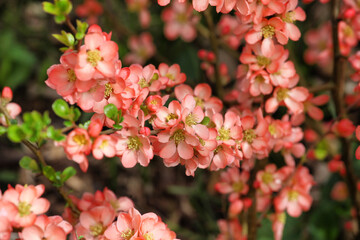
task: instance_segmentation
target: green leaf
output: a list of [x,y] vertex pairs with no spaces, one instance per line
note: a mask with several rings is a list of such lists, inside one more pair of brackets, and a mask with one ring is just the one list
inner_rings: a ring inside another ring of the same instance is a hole
[[20,161],[19,163],[20,167],[24,168],[25,169],[30,170],[37,173],[38,172],[40,172],[40,169],[36,161],[33,159],[27,156],[24,156]]
[[52,104],[52,108],[56,115],[64,119],[69,119],[70,109],[67,103],[67,102],[62,99],[58,99]]
[[115,121],[115,123],[118,118],[118,114],[119,115],[117,107],[113,104],[109,104],[104,107],[104,112],[107,117]]
[[54,16],[56,17],[54,18],[56,23],[59,24],[61,24],[65,22],[66,18],[64,15],[56,15],[58,16]]
[[67,15],[71,12],[72,8],[72,3],[68,0],[55,0],[55,4],[56,6],[59,10],[59,11],[65,15]]
[[47,137],[56,141],[61,141],[65,139],[65,137],[61,132],[61,130],[56,130],[53,126],[49,126],[51,127],[48,127],[46,134]]
[[47,13],[54,15],[58,15],[59,13],[58,9],[53,3],[47,2],[43,2],[42,5],[43,6],[43,10]]
[[207,126],[210,122],[210,118],[206,116],[205,116],[202,121],[201,123],[202,125],[206,125]]
[[3,126],[0,126],[0,136],[6,133],[7,132],[7,128]]
[[73,167],[69,166],[71,167],[66,167],[68,168],[64,169],[61,175],[61,179],[62,183],[63,183],[69,179],[71,177],[75,175],[76,175],[77,172],[76,171]]
[[70,33],[64,32],[66,31],[61,31],[61,34],[52,34],[52,36],[58,40],[58,41],[62,43],[66,46],[71,47],[73,47],[75,43],[75,39],[73,35]]
[[45,177],[49,179],[50,181],[55,182],[56,178],[56,173],[54,169],[50,166],[45,166],[43,169],[43,173]]
[[64,121],[63,124],[67,127],[71,127],[73,125],[71,121]]
[[113,125],[114,129],[121,130],[123,127],[122,126],[118,124],[115,124]]
[[74,123],[75,122],[79,119],[81,115],[81,110],[80,112],[79,108],[72,108],[72,112],[73,118],[71,119]]
[[81,20],[76,20],[77,26],[77,31],[76,36],[75,36],[77,40],[80,40],[84,38],[86,31],[88,27],[88,23],[84,22],[79,21]]
[[8,137],[11,141],[16,142],[21,142],[26,136],[26,135],[20,126],[16,125],[10,125],[8,129]]

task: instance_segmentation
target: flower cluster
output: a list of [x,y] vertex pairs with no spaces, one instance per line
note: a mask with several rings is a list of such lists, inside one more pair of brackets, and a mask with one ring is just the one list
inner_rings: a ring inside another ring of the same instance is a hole
[[123,239],[155,239],[172,240],[176,239],[175,233],[169,230],[166,224],[162,222],[161,218],[154,213],[148,213],[141,215],[138,210],[135,209],[132,201],[126,197],[117,198],[115,194],[110,190],[106,188],[102,191],[98,191],[94,194],[88,193],[84,193],[80,200],[73,196],[69,196],[80,211],[80,215],[75,219],[69,208],[65,209],[64,217],[74,225],[74,230],[72,233],[73,239],[77,239],[78,236],[83,236],[86,240],[110,239],[108,240]]
[[11,233],[15,228],[19,230],[20,239],[27,240],[48,238],[53,235],[55,240],[65,240],[67,235],[72,231],[72,227],[68,222],[63,220],[60,216],[47,217],[44,213],[49,209],[50,203],[47,199],[39,197],[44,193],[45,188],[44,185],[27,185],[29,186],[16,185],[15,188],[9,186],[7,190],[2,195],[0,191],[0,239],[5,240],[9,240],[11,236]]

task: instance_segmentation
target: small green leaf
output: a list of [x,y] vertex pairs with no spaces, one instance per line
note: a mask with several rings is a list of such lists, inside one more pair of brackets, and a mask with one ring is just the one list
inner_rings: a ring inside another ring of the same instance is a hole
[[75,39],[73,35],[70,33],[64,32],[66,31],[61,31],[61,34],[52,34],[52,36],[58,40],[58,41],[62,43],[66,46],[69,47],[73,47],[75,43]]
[[67,103],[62,99],[58,99],[52,104],[52,108],[56,115],[64,119],[69,119],[70,109]]
[[56,178],[56,173],[54,169],[50,166],[45,166],[43,169],[43,173],[45,177],[49,179],[50,181],[55,182]]
[[66,127],[70,127],[74,124],[70,121],[64,121],[63,123]]
[[30,170],[34,172],[40,172],[39,166],[38,166],[37,162],[33,159],[27,156],[24,156],[20,161],[19,163],[20,167],[21,167],[25,169]]
[[77,31],[76,36],[75,36],[77,40],[80,40],[84,38],[86,31],[88,27],[88,23],[84,22],[82,22],[79,20],[76,21],[77,25]]
[[61,132],[61,130],[57,130],[52,126],[51,126],[47,128],[46,136],[51,139],[55,140],[56,141],[61,141],[65,139],[65,137]]
[[71,119],[74,123],[75,122],[79,119],[81,115],[81,110],[80,112],[79,108],[73,108],[72,112],[73,118]]
[[59,13],[59,12],[55,5],[49,2],[44,2],[42,3],[43,9],[46,13],[48,13],[54,15],[60,14]]
[[8,137],[11,141],[16,142],[21,142],[26,136],[26,135],[20,126],[16,125],[10,125],[8,129]]
[[210,118],[206,116],[205,116],[202,121],[201,123],[202,125],[206,125],[207,126],[210,122]]
[[47,126],[51,124],[51,118],[49,116],[49,112],[47,111],[46,110],[43,114],[43,123]]
[[122,126],[118,124],[115,124],[113,125],[114,129],[121,130],[123,127]]
[[64,169],[61,175],[61,179],[62,183],[63,183],[69,179],[71,177],[75,175],[76,175],[77,172],[76,171],[73,167],[69,166],[71,167],[66,167],[68,168]]
[[56,17],[54,18],[56,23],[58,24],[62,24],[63,23],[67,20],[66,19],[65,15],[56,15],[58,16],[54,16]]
[[65,15],[67,15],[71,12],[72,8],[72,5],[71,1],[67,0],[55,0],[56,7],[60,10],[59,11]]
[[118,111],[117,107],[113,104],[109,104],[104,107],[104,112],[107,117],[115,121],[115,123],[118,118]]

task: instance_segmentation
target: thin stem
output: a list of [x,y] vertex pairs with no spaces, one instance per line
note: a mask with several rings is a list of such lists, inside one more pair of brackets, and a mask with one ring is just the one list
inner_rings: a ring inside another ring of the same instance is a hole
[[309,88],[309,92],[313,93],[317,93],[318,92],[330,90],[333,91],[334,87],[335,87],[334,83],[330,82],[332,83],[328,83],[319,85]]
[[212,17],[211,12],[211,8],[208,8],[204,13],[205,18],[210,32],[210,42],[212,50],[215,56],[215,62],[214,67],[215,79],[216,91],[217,95],[221,100],[223,96],[224,95],[222,83],[221,83],[219,63],[219,53],[218,49],[219,45],[215,33],[215,26]]
[[[336,109],[336,113],[339,118],[346,118],[346,110],[344,103],[345,86],[346,78],[345,74],[346,72],[346,58],[340,54],[340,49],[338,35],[338,25],[339,21],[338,16],[341,3],[341,0],[331,0],[331,13],[332,29],[333,51],[334,56],[333,61],[333,83],[336,85],[333,89],[332,93],[334,100]],[[360,204],[359,193],[356,186],[357,182],[357,178],[353,170],[353,166],[351,154],[351,143],[350,139],[345,138],[341,138],[342,160],[344,162],[347,174],[346,175],[346,180],[352,204],[356,212],[358,230],[354,238],[355,239],[360,239]]]
[[67,14],[66,18],[66,22],[65,22],[66,24],[70,29],[73,34],[76,35],[77,31],[73,24],[72,24],[69,16]]

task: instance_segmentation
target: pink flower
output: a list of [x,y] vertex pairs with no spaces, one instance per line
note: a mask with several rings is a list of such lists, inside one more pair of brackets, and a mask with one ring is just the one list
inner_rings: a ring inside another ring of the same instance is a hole
[[346,138],[352,135],[356,129],[352,121],[347,118],[343,119],[342,119],[339,121],[334,123],[332,127],[333,132],[337,133],[340,136],[344,138]]
[[170,166],[176,166],[180,162],[180,158],[187,160],[192,158],[194,155],[194,147],[199,146],[199,140],[193,135],[185,130],[183,124],[179,124],[169,130],[162,131],[158,135],[158,140],[162,145],[159,152],[159,156],[164,159],[165,165]]
[[275,213],[270,215],[269,217],[272,222],[272,229],[274,233],[274,239],[277,240],[282,240],[283,232],[285,224],[286,218],[286,214],[283,212],[278,212],[280,213]]
[[[15,119],[21,112],[22,111],[20,106],[16,103],[11,102],[13,95],[12,90],[8,87],[4,87],[2,91],[2,92],[0,100],[0,104],[2,104],[5,108],[11,119],[9,119],[7,120]],[[7,127],[8,123],[3,113],[0,113],[0,124]]]
[[247,194],[249,187],[247,184],[247,182],[249,178],[249,172],[245,171],[240,172],[238,168],[234,167],[233,168],[229,168],[224,172],[221,173],[219,182],[215,184],[215,189],[222,194],[230,194],[229,197],[229,201],[233,201],[237,199],[240,199],[240,196],[243,195]]
[[231,239],[242,240],[246,240],[246,237],[242,235],[243,231],[242,232],[242,227],[240,224],[238,219],[235,218],[231,220],[224,220],[222,219],[217,221],[218,226],[220,230],[220,234],[217,236],[216,240],[226,240]]
[[94,157],[94,158],[99,160],[103,158],[105,155],[107,158],[111,158],[114,157],[116,153],[115,146],[115,141],[111,136],[107,135],[99,135],[95,140],[92,146],[92,153]]
[[304,108],[303,102],[307,99],[309,93],[307,89],[303,87],[296,87],[292,89],[284,88],[277,87],[274,91],[273,97],[268,99],[266,102],[265,107],[266,112],[271,113],[275,112],[278,108],[279,104],[284,103],[287,107],[291,113],[298,114],[302,112]]
[[128,45],[131,51],[131,53],[127,54],[124,59],[124,60],[127,64],[136,63],[143,65],[143,64],[155,54],[156,50],[151,34],[147,32],[145,32],[137,36],[131,36],[128,41]]
[[159,108],[159,109],[156,114],[157,118],[154,121],[154,127],[161,129],[167,129],[175,126],[180,123],[182,109],[181,104],[177,101],[173,100],[175,101],[170,102],[168,108],[164,106]]
[[60,143],[64,148],[66,154],[68,158],[80,164],[80,167],[82,171],[86,172],[88,167],[88,164],[87,155],[89,155],[91,151],[92,143],[88,133],[85,129],[80,128],[76,128],[68,134],[66,139],[65,141]]
[[83,236],[87,239],[92,240],[102,239],[105,231],[112,223],[115,218],[115,211],[111,208],[104,206],[98,206],[86,211],[81,212],[79,219],[79,223],[75,227],[76,234],[79,236]]
[[265,167],[265,171],[259,171],[256,176],[256,180],[259,184],[260,189],[265,193],[269,193],[279,191],[282,185],[284,178],[284,177],[281,173],[276,171],[276,165],[274,164],[269,164]]
[[312,203],[312,199],[310,195],[303,189],[297,186],[293,187],[287,187],[283,189],[277,197],[275,197],[274,201],[274,205],[277,212],[281,212],[286,210],[289,215],[293,217],[298,217],[301,215],[302,211],[308,211],[310,208]]
[[282,15],[282,20],[284,21],[285,25],[285,34],[289,36],[290,39],[294,41],[298,41],[300,39],[301,35],[300,31],[294,23],[296,21],[304,21],[306,17],[306,15],[303,9],[299,7],[297,7],[298,3],[298,0],[291,0],[287,3],[285,12]]
[[180,67],[178,64],[174,64],[170,66],[164,63],[161,63],[158,68],[159,70],[160,78],[161,82],[167,83],[166,84],[166,86],[169,87],[173,87],[177,85],[181,84],[186,81],[186,75],[183,73],[181,73]]
[[173,1],[170,7],[164,9],[161,15],[162,20],[165,22],[164,31],[165,37],[170,40],[174,40],[180,36],[184,41],[189,42],[193,41],[197,35],[196,28],[195,30],[196,24],[200,21],[199,17],[193,14],[193,9],[191,5],[187,2],[183,2]]
[[38,216],[34,224],[34,225],[24,228],[21,233],[22,239],[27,240],[45,239],[54,240],[67,240],[67,235],[71,232],[73,228],[70,223],[63,220],[60,216],[56,216],[48,217],[46,215]]
[[35,186],[31,185],[27,186],[16,185],[15,188],[10,187],[4,193],[2,200],[7,201],[13,204],[17,207],[17,212],[14,217],[14,221],[13,226],[16,227],[25,227],[33,225],[36,219],[36,215],[43,214],[49,209],[50,205],[49,201],[44,198],[39,198],[43,193],[45,189],[44,185],[39,185]]
[[125,114],[123,123],[124,129],[117,134],[112,135],[118,139],[116,145],[117,156],[121,156],[121,161],[124,167],[129,168],[133,167],[138,163],[143,166],[147,166],[153,157],[153,150],[150,144],[150,140],[145,136],[139,133],[139,126],[141,126],[140,122],[131,115]]
[[88,81],[93,78],[114,77],[115,71],[115,63],[118,57],[118,47],[116,43],[112,41],[106,39],[100,28],[96,25],[92,25],[89,29],[85,37],[84,41],[85,45],[81,46],[80,50],[78,54],[78,61],[75,70],[76,75],[80,80],[84,81]]
[[278,17],[274,17],[268,20],[264,18],[260,24],[256,24],[253,29],[248,32],[245,36],[246,42],[250,44],[254,44],[262,40],[261,50],[264,54],[264,56],[269,57],[273,54],[275,50],[275,46],[272,38],[275,36],[278,42],[283,45],[287,44],[288,40],[288,37],[284,31],[283,32],[284,26],[284,22]]
[[141,214],[135,209],[133,208],[129,210],[129,213],[121,212],[117,217],[117,221],[111,224],[111,226],[107,228],[105,232],[104,231],[104,236],[109,239],[124,239],[135,240],[138,235],[139,228],[141,223]]
[[205,112],[208,110],[212,110],[215,112],[219,112],[221,111],[223,106],[222,102],[219,98],[215,97],[212,96],[212,92],[211,88],[208,84],[202,83],[196,86],[193,90],[190,86],[183,84],[176,87],[175,88],[174,92],[177,99],[182,102],[185,97],[185,96],[189,94],[193,96],[196,101],[196,106],[200,106]]

